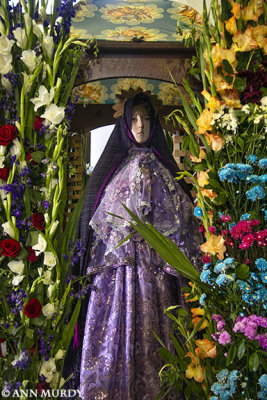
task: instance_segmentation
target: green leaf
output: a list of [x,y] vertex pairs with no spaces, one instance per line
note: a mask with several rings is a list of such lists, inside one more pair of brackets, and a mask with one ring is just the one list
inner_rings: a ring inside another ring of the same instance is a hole
[[226,360],[226,364],[227,368],[234,360],[237,352],[237,347],[238,346],[234,345],[229,348]]
[[187,316],[188,314],[188,312],[184,309],[182,308],[178,310],[177,311],[178,316]]
[[246,85],[246,80],[239,77],[236,77],[235,81],[234,82],[234,88],[240,92],[242,92],[246,89],[247,83]]
[[40,163],[43,158],[44,158],[45,154],[44,152],[40,151],[35,151],[31,153],[31,157],[35,162]]
[[255,372],[256,372],[259,366],[259,357],[257,352],[253,353],[252,353],[249,358],[249,367],[250,371]]
[[212,186],[210,187],[219,191],[224,191],[224,189],[222,185],[220,184],[218,180],[211,178],[209,178],[208,183],[209,181],[209,186]]
[[38,243],[38,239],[39,233],[38,231],[33,231],[29,232],[26,242],[26,247],[31,247],[37,244]]
[[241,279],[243,280],[248,278],[249,276],[249,266],[245,264],[240,264],[242,265],[238,265],[235,270],[236,270],[236,278]]
[[262,367],[265,371],[266,373],[267,371],[267,366],[266,359],[265,355],[263,355],[259,353],[258,356],[259,354],[259,359]]
[[181,149],[183,150],[187,150],[189,147],[190,136],[186,135],[183,137],[183,141],[182,139]]
[[26,249],[25,248],[21,248],[17,256],[16,255],[16,259],[20,260],[24,260],[27,259],[28,255],[28,253]]
[[212,203],[216,204],[217,205],[221,205],[225,204],[227,200],[227,196],[223,193],[219,194],[216,198],[212,199]]
[[195,138],[193,137],[195,136],[190,136],[189,139],[190,137],[189,144],[189,149],[194,156],[196,157],[200,156],[199,155],[200,148]]
[[242,342],[241,343],[238,348],[237,355],[239,360],[241,360],[245,353],[246,349],[245,343],[244,341]]
[[71,339],[72,339],[75,327],[80,311],[81,303],[81,299],[79,298],[76,304],[70,320],[64,330],[64,334],[62,337],[61,342],[64,348],[67,349],[68,349]]
[[232,67],[228,60],[224,59],[223,58],[222,63],[223,67],[226,73],[227,72],[229,74],[234,74],[233,68]]
[[234,77],[229,75],[225,76],[223,78],[226,82],[230,84],[231,83],[233,82]]
[[198,172],[206,170],[207,166],[206,167],[206,163],[200,163],[198,164],[194,166],[193,166],[192,170],[193,168],[193,171]]
[[196,123],[196,118],[189,104],[185,98],[182,92],[178,89],[179,94],[184,108],[188,118],[191,124],[196,131],[198,131],[198,127]]
[[244,148],[244,144],[245,144],[244,140],[240,137],[239,136],[236,140],[236,141],[243,152]]
[[164,361],[173,365],[177,364],[178,359],[166,348],[161,347],[161,348],[158,349],[160,356]]
[[170,332],[170,337],[171,339],[177,354],[178,354],[179,358],[182,359],[183,359],[183,358],[185,354],[185,352],[181,345],[180,345],[178,341],[172,332]]

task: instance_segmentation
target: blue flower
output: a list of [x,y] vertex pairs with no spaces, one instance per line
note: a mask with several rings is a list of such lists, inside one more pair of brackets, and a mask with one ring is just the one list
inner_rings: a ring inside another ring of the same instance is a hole
[[225,284],[229,284],[233,279],[228,275],[222,273],[217,277],[216,282],[218,286],[220,286]]
[[256,165],[256,163],[258,159],[259,158],[255,155],[250,155],[246,158],[247,160],[247,161],[254,165],[255,163]]
[[267,283],[267,272],[264,273],[260,275],[260,276],[263,283]]
[[262,158],[264,159],[259,160],[258,164],[260,168],[266,169],[267,167],[267,158]]
[[199,301],[200,305],[203,306],[204,306],[204,305],[206,298],[206,294],[204,293],[200,296]]
[[262,210],[264,213],[264,220],[267,221],[267,210],[266,209],[262,209]]
[[201,218],[203,216],[203,212],[201,208],[198,206],[196,207],[195,207],[194,211],[194,215],[199,218]]
[[225,266],[224,262],[220,262],[216,264],[214,268],[214,272],[218,274],[219,274],[223,272],[225,272],[226,268],[226,264]]
[[215,383],[211,386],[211,390],[217,395],[218,395],[222,392],[223,388],[224,387],[220,384],[222,383],[217,382]]
[[202,272],[200,276],[201,281],[205,283],[208,281],[211,276],[211,271],[209,269],[202,271]]
[[224,390],[224,391],[220,393],[219,398],[221,400],[228,400],[230,398],[231,394],[229,390]]
[[265,197],[265,191],[262,186],[256,185],[258,186],[255,186],[251,189],[246,192],[246,195],[248,199],[252,201],[256,201],[258,199],[264,199]]
[[212,398],[211,396],[209,400],[218,400],[218,397],[216,396],[212,396]]
[[225,265],[233,265],[234,263],[234,258],[231,258],[229,257],[227,258],[223,261]]
[[263,388],[267,388],[267,374],[263,374],[259,379],[259,381],[258,381],[261,387]]
[[258,258],[257,260],[256,258],[255,264],[256,268],[260,271],[265,272],[267,271],[267,261],[263,258]]
[[240,372],[236,370],[232,370],[234,371],[231,371],[228,377],[228,384],[232,385],[232,383],[233,385],[236,381],[240,376]]
[[251,216],[252,215],[248,213],[246,213],[244,214],[240,217],[241,222],[242,221],[249,220]]
[[203,271],[208,269],[208,267],[212,264],[210,263],[205,263],[203,266]]
[[227,369],[224,369],[222,370],[218,373],[216,375],[217,379],[222,382],[226,380],[228,376],[229,372]]
[[249,175],[246,177],[246,181],[249,182],[255,183],[259,183],[260,177],[257,175]]
[[261,182],[258,182],[263,184],[267,182],[267,174],[263,174],[265,175],[261,175],[259,178],[259,181]]

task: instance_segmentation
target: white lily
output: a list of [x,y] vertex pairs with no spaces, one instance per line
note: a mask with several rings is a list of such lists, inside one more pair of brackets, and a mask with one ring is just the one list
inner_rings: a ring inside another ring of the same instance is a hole
[[17,274],[21,276],[23,274],[24,270],[24,264],[23,260],[14,260],[12,261],[11,261],[7,264],[9,268],[12,272]]
[[14,276],[14,277],[11,283],[12,283],[13,286],[18,286],[24,278],[26,276],[24,275],[18,275]]
[[51,319],[53,316],[56,310],[55,311],[55,307],[54,303],[50,303],[46,304],[46,305],[42,307],[42,311],[44,315],[47,319]]

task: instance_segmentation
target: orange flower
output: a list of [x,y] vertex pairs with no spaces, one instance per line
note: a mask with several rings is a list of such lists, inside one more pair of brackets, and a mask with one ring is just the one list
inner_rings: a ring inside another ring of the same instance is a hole
[[203,316],[204,314],[204,309],[200,308],[191,308],[192,318],[194,318],[200,315]]
[[234,67],[236,63],[236,56],[235,52],[231,49],[225,49],[221,47],[217,42],[216,44],[212,49],[211,55],[214,67],[215,68],[216,68],[221,65],[222,60],[224,59],[228,60],[230,64]]
[[201,191],[202,195],[209,198],[210,199],[214,199],[218,196],[216,192],[214,192],[210,189],[201,189]]
[[200,150],[198,158],[191,154],[190,157],[190,159],[194,162],[198,163],[202,161],[204,158],[205,160],[207,156],[205,152],[201,147]]
[[235,16],[233,16],[226,21],[225,22],[225,27],[228,32],[230,32],[230,34],[234,35],[237,31],[236,19]]
[[245,52],[250,51],[258,47],[258,45],[254,38],[252,36],[251,27],[248,27],[244,33],[243,33],[239,30],[234,34],[233,38],[233,42],[234,42],[231,47],[234,51],[236,51]]
[[231,13],[232,11],[232,13],[235,18],[239,18],[240,16],[240,4],[235,2],[234,1],[232,8]]
[[219,99],[212,96],[209,100],[207,104],[206,103],[206,107],[207,107],[213,112],[219,108],[220,107],[220,103]]
[[267,54],[267,26],[265,25],[259,25],[255,27],[250,27],[250,28],[252,35],[252,36],[255,40],[260,48],[263,48],[265,54],[266,52]]
[[232,89],[233,87],[233,83],[228,83],[224,80],[222,75],[220,74],[214,73],[213,77],[213,81],[216,87],[217,92],[219,92],[223,91],[227,89]]
[[192,297],[194,298],[187,299],[187,297],[191,294],[189,293],[184,293],[184,295],[186,303],[189,302],[194,302],[198,300],[200,298],[197,296]]
[[223,140],[219,135],[215,133],[210,133],[212,134],[205,134],[205,136],[209,145],[212,149],[213,151],[217,152],[224,146],[224,142]]
[[264,4],[264,0],[250,0],[250,1],[247,6],[243,8],[241,14],[242,14],[242,18],[244,21],[248,21],[252,20],[256,22],[257,22],[258,18],[264,11],[263,4]]
[[208,181],[209,177],[208,172],[210,171],[209,169],[206,171],[200,171],[199,175],[197,179],[198,183],[200,187],[203,187],[208,184]]
[[198,131],[197,134],[204,134],[207,130],[211,130],[212,128],[211,123],[213,116],[213,112],[207,109],[204,109],[199,117],[196,122],[198,127]]
[[195,351],[196,355],[200,357],[201,359],[206,358],[215,358],[216,356],[216,343],[207,339],[204,339],[200,340],[196,340],[195,342],[197,346],[197,348]]
[[215,235],[211,235],[209,239],[205,243],[200,246],[201,251],[207,253],[209,253],[213,255],[218,255],[216,256],[220,259],[223,259],[224,257],[224,252],[226,251],[225,242],[225,241],[222,235],[217,236]]
[[225,90],[221,92],[221,96],[223,100],[223,104],[224,102],[227,106],[237,108],[241,108],[242,106],[240,102],[239,94],[237,90],[236,89],[232,89],[230,90]]
[[[200,331],[206,328],[208,325],[209,324],[207,319],[204,319],[201,325],[198,330]],[[194,327],[195,329],[196,327],[200,321],[201,319],[200,317],[196,317],[192,319],[192,323]]]
[[191,362],[188,366],[186,372],[186,377],[189,379],[195,378],[193,379],[201,384],[204,380],[205,376],[205,368],[200,365],[200,361],[198,357],[197,357],[193,354],[191,352],[187,352],[185,356],[189,356],[191,358]]

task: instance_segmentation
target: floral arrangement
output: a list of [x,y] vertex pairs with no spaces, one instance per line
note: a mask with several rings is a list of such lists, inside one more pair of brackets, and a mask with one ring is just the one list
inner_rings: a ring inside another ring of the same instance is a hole
[[1,279],[0,298],[0,364],[1,368],[0,387],[10,391],[17,389],[36,389],[41,396],[43,389],[55,389],[63,386],[62,369],[65,355],[73,335],[80,304],[80,298],[73,307],[72,282],[69,276],[69,267],[78,260],[84,250],[81,242],[69,245],[68,240],[73,237],[75,221],[70,220],[68,226],[64,226],[64,211],[66,202],[67,154],[67,144],[68,130],[73,107],[70,97],[72,87],[77,73],[84,48],[89,46],[69,36],[70,25],[74,12],[71,0],[63,0],[58,9],[55,1],[53,16],[48,17],[45,10],[46,2],[42,0],[40,8],[38,2],[21,0],[17,6],[12,7],[7,0],[3,0],[0,9],[0,93],[1,97],[0,112],[1,119],[0,134],[0,186],[1,206],[0,275]]
[[181,147],[191,153],[184,161],[187,170],[180,173],[179,179],[190,176],[196,195],[195,215],[200,221],[199,229],[203,236],[203,243],[200,247],[202,254],[202,263],[199,274],[177,247],[163,237],[149,224],[143,224],[133,216],[135,228],[165,260],[190,280],[189,286],[183,289],[188,308],[177,306],[169,307],[165,312],[173,321],[173,330],[170,334],[173,342],[173,353],[163,346],[159,350],[165,364],[160,372],[162,387],[157,399],[182,391],[188,400],[193,398],[214,400],[241,399],[265,399],[267,395],[267,366],[266,362],[267,338],[266,298],[267,268],[266,249],[267,241],[266,172],[267,92],[267,36],[266,19],[267,7],[263,0],[220,0],[211,0],[211,7],[214,23],[210,24],[205,0],[203,6],[203,16],[201,29],[192,24],[191,35],[186,37],[185,43],[196,47],[196,55],[193,59],[190,73],[202,86],[201,96],[193,92],[188,81],[184,80],[184,87],[191,99],[191,105],[180,91],[183,108],[174,111],[167,117],[183,127],[186,133]]

